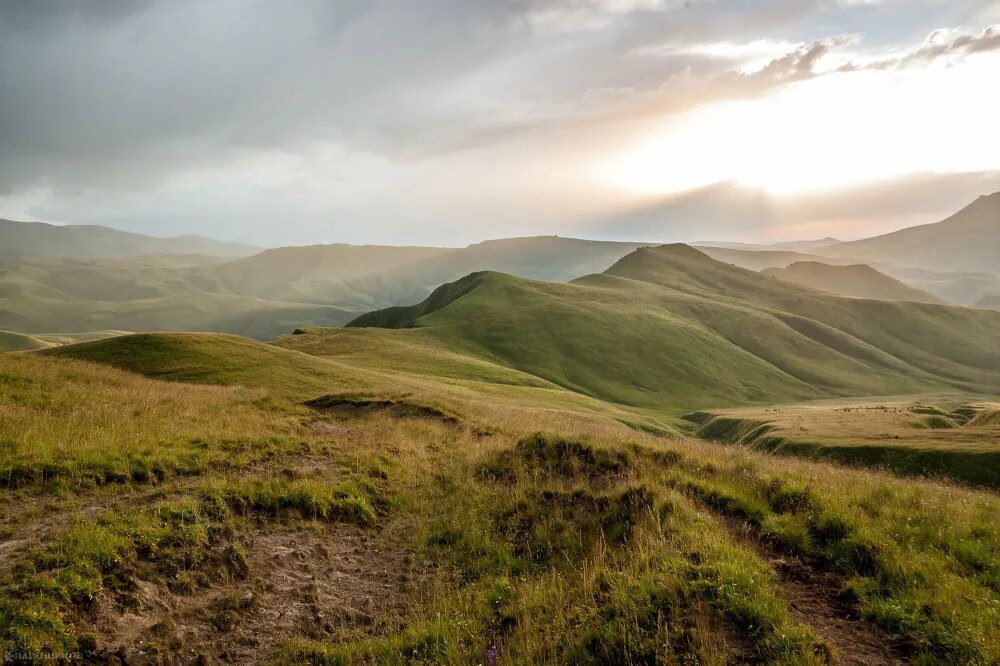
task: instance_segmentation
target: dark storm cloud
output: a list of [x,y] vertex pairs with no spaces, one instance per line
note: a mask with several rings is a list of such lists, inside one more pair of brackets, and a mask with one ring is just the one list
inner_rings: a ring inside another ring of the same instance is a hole
[[326,137],[379,147],[419,137],[424,110],[411,95],[431,95],[439,82],[462,76],[516,41],[518,35],[507,26],[507,12],[491,9],[492,2],[373,3],[363,2],[311,3],[230,2],[214,3],[176,2],[153,3],[132,12],[81,11],[76,3],[4,5],[0,17],[0,150],[6,156],[0,168],[0,182],[10,188],[39,176],[68,181],[131,180],[187,163],[226,159],[239,150],[290,146]]
[[[640,51],[646,44],[767,35],[830,9],[829,2],[768,1],[759,3],[656,0],[424,0],[420,2],[351,0],[280,3],[257,1],[84,2],[26,1],[0,3],[0,191],[8,192],[40,181],[58,188],[132,186],[186,166],[221,163],[260,149],[294,150],[319,139],[399,157],[433,154],[588,114],[595,100],[654,93],[680,71],[708,77],[716,97],[727,93],[717,87],[730,81],[740,96],[755,88],[748,79],[712,79],[734,63],[679,55],[652,57]],[[780,60],[754,81],[777,80],[779,68],[796,67],[786,78],[799,78],[828,42],[821,40]],[[477,77],[504,68],[510,73],[495,86],[460,99],[451,91]]]
[[[298,157],[309,171],[313,153],[344,155],[346,179],[368,167],[353,201],[369,196],[369,182],[383,178],[398,196],[398,173],[432,161],[446,190],[449,168],[467,174],[472,161],[457,157],[458,168],[440,163],[472,151],[502,150],[507,162],[530,161],[567,138],[597,155],[597,146],[620,143],[607,126],[673,113],[718,100],[751,98],[818,75],[817,63],[847,39],[835,36],[862,33],[863,44],[895,50],[942,26],[982,27],[991,3],[887,2],[854,3],[838,0],[384,0],[299,0],[291,4],[258,0],[145,0],[127,3],[106,1],[8,0],[0,4],[0,198],[26,202],[36,190],[64,220],[92,220],[115,204],[87,208],[93,201],[122,202],[128,197],[162,202],[159,217],[186,216],[200,204],[197,197],[184,198],[180,214],[175,200],[154,198],[178,179],[185,183],[177,197],[187,197],[187,181],[214,169],[243,178],[239,169],[263,154]],[[689,47],[715,42],[742,44],[765,39],[788,47],[756,71],[745,71],[742,58]],[[319,188],[310,184],[316,218],[325,220],[330,206],[316,190],[338,191],[342,181],[321,172]],[[257,198],[232,199],[234,208],[254,206],[279,191],[251,180],[245,185]],[[951,45],[968,53],[988,47],[995,35],[985,33],[974,41]],[[498,163],[486,152],[479,165]],[[413,186],[423,197],[427,184]],[[511,194],[498,188],[497,200]]]

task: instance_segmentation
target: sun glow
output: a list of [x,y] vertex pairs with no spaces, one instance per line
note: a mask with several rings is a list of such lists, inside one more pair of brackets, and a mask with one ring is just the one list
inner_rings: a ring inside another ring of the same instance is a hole
[[868,71],[830,74],[785,88],[776,94],[756,100],[713,104],[676,117],[649,131],[640,142],[611,164],[609,177],[626,189],[645,194],[678,191],[721,181],[733,181],[783,195],[835,188],[922,171],[974,171],[1000,168],[1000,133],[983,134],[980,128],[992,126],[1000,115],[1000,86],[983,86],[1000,64],[1000,55],[986,54],[958,65],[899,71]]

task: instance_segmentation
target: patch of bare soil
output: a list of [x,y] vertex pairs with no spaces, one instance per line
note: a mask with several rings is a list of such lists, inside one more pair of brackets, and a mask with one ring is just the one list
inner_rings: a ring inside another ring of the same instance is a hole
[[378,412],[384,412],[396,418],[422,418],[435,420],[450,424],[459,424],[459,419],[455,416],[433,406],[415,403],[404,400],[372,399],[349,396],[326,395],[307,401],[304,405],[323,413],[344,417],[358,416]]
[[242,543],[248,559],[245,579],[231,580],[185,594],[175,594],[161,584],[139,583],[136,608],[122,612],[111,598],[101,599],[96,631],[106,656],[114,656],[126,664],[163,663],[216,663],[252,664],[267,661],[284,640],[295,635],[328,640],[347,630],[358,629],[377,634],[392,627],[424,588],[428,577],[427,567],[415,563],[404,551],[383,546],[377,535],[353,526],[335,524],[298,526],[247,534]]
[[[100,494],[83,494],[71,499],[54,502],[48,496],[27,494],[21,497],[9,498],[0,506],[0,512],[10,518],[0,518],[0,527],[4,528],[0,540],[0,571],[9,568],[34,547],[49,541],[54,533],[76,520],[94,518],[108,510],[121,506],[136,508],[179,495],[187,488],[199,482],[202,476],[195,475],[173,479],[161,484],[123,484],[117,487],[105,487]],[[295,455],[284,458],[278,468],[273,461],[264,461],[230,472],[227,476],[252,477],[275,471],[285,478],[337,478],[340,473],[339,465],[326,456]]]
[[819,570],[798,556],[783,554],[760,538],[751,525],[734,518],[722,518],[723,523],[738,542],[750,548],[771,565],[781,585],[790,615],[794,620],[809,627],[833,649],[832,663],[847,666],[877,666],[910,663],[905,649],[877,627],[859,618],[853,604],[843,596],[844,580],[836,574]]

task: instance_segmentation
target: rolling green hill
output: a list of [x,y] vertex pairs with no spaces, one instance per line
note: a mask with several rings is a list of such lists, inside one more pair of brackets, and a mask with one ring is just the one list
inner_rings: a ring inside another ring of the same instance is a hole
[[350,384],[358,388],[365,388],[363,376],[334,363],[293,350],[284,349],[238,336],[222,334],[176,333],[152,333],[131,335],[79,343],[46,350],[40,353],[47,356],[76,359],[110,366],[152,378],[191,383],[263,386],[283,395],[292,395],[299,398],[312,397],[326,391],[344,390]]
[[947,388],[987,392],[1000,390],[1000,351],[993,342],[1000,330],[1000,315],[956,307],[842,298],[776,280],[713,260],[691,247],[678,245],[638,249],[604,272],[563,284],[539,282],[496,273],[475,273],[441,288],[415,306],[391,308],[363,315],[348,325],[357,327],[418,328],[455,348],[483,356],[583,393],[626,404],[665,409],[712,404],[742,404],[845,395],[900,394]]
[[761,271],[764,275],[819,290],[850,297],[897,301],[907,301],[942,304],[944,301],[926,292],[909,286],[864,264],[840,266],[835,266],[819,262],[795,262],[784,268],[772,268]]

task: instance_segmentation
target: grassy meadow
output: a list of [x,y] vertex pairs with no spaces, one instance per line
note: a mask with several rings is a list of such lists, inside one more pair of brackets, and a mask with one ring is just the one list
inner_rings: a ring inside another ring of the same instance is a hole
[[0,494],[7,509],[0,531],[0,638],[8,654],[73,654],[85,659],[189,659],[302,663],[745,663],[993,663],[1000,659],[998,499],[994,492],[769,454],[746,446],[722,446],[680,434],[635,410],[590,398],[415,336],[399,339],[362,329],[287,336],[276,347],[225,335],[167,334],[120,337],[34,353],[0,354],[0,470],[6,472]]

